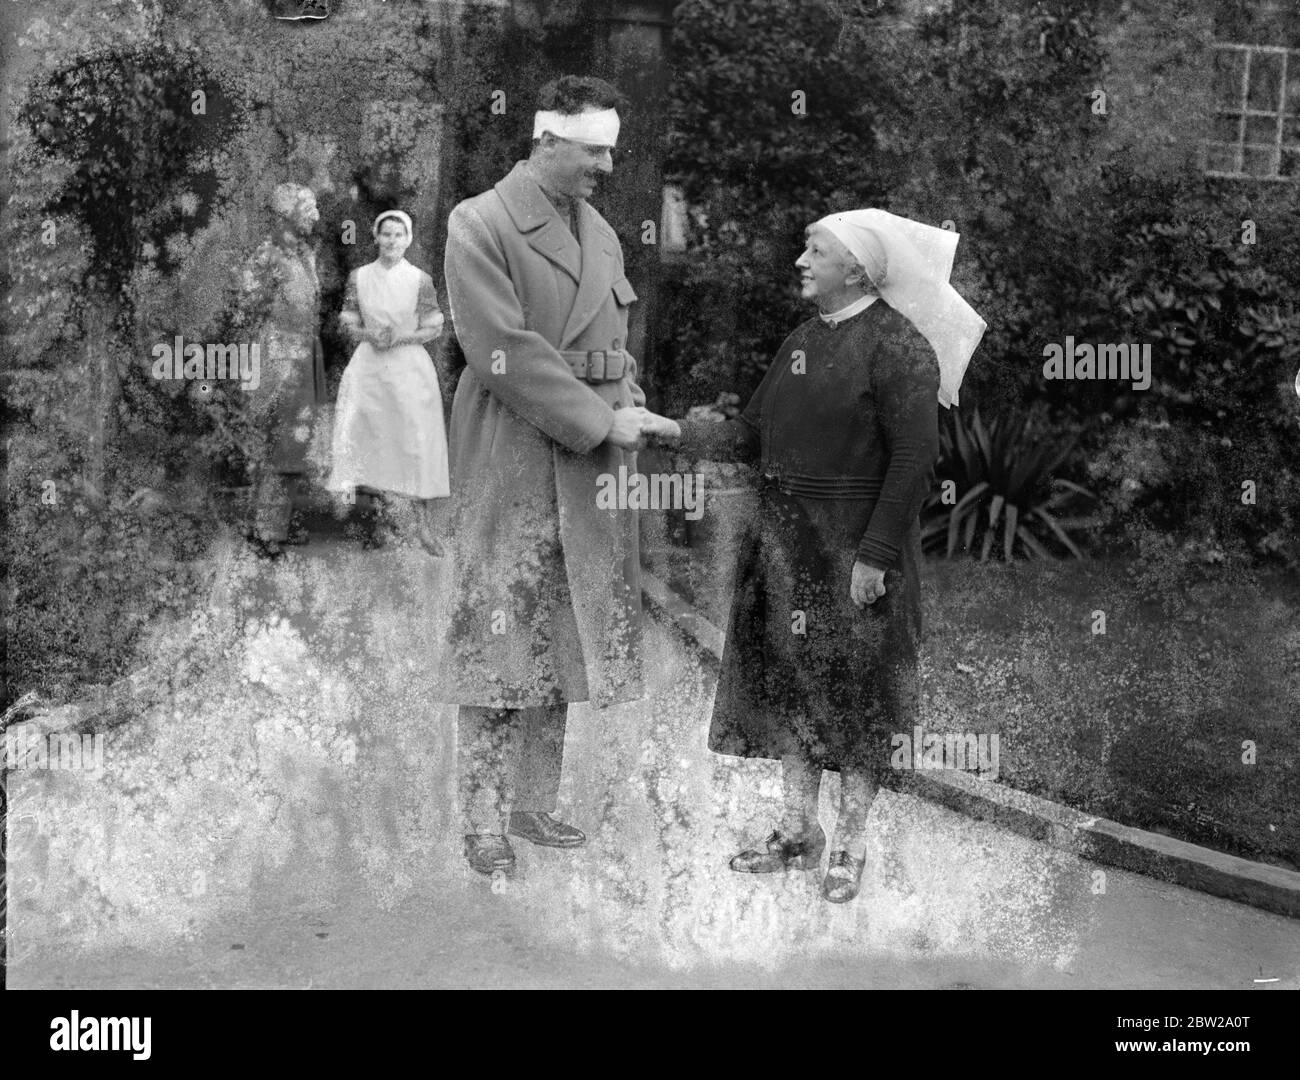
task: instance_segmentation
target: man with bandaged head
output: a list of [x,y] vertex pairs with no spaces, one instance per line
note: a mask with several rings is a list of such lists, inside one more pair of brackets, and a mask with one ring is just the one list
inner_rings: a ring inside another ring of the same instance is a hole
[[640,646],[641,613],[636,510],[598,508],[599,477],[633,471],[647,413],[634,359],[626,350],[629,306],[635,299],[616,232],[586,200],[612,171],[620,124],[618,92],[601,79],[567,76],[543,86],[533,121],[532,153],[490,190],[459,204],[450,214],[444,273],[453,327],[468,364],[455,393],[449,433],[452,504],[453,587],[441,676],[444,701],[458,704],[458,752],[465,853],[472,868],[484,874],[509,871],[516,861],[507,834],[547,847],[572,848],[585,842],[583,831],[555,819],[568,702],[589,702],[598,709],[642,697]]

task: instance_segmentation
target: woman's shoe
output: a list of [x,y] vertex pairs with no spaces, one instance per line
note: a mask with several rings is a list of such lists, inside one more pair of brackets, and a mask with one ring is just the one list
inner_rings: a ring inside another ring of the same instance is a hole
[[846,903],[856,898],[860,890],[861,879],[865,864],[865,859],[857,859],[844,850],[838,850],[831,853],[827,872],[822,885],[822,892],[825,899],[833,903]]
[[729,866],[733,871],[744,873],[767,873],[790,869],[802,870],[814,869],[818,866],[826,841],[824,830],[819,827],[815,835],[796,838],[788,837],[779,830],[774,830],[765,840],[765,851],[745,850],[730,859]]

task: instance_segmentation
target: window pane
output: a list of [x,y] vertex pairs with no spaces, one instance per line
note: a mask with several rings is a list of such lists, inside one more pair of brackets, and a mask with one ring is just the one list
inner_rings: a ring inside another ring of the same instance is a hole
[[1300,177],[1300,149],[1283,150],[1281,165],[1281,175],[1291,177]]
[[1217,141],[1234,143],[1240,140],[1240,116],[1233,116],[1222,115],[1215,118],[1212,127],[1212,137]]
[[1284,123],[1283,139],[1285,143],[1291,145],[1300,144],[1300,116],[1296,116],[1292,115],[1287,117]]
[[1241,104],[1241,82],[1245,53],[1239,49],[1217,50],[1214,80],[1214,103],[1217,107],[1238,109]]
[[1236,147],[1230,144],[1216,143],[1212,142],[1206,144],[1206,171],[1213,172],[1234,173],[1238,171],[1236,155]]
[[1285,106],[1287,113],[1300,114],[1300,53],[1292,53],[1288,59],[1288,80]]
[[1251,60],[1248,102],[1250,108],[1276,111],[1278,107],[1281,81],[1282,56],[1278,53],[1253,52]]
[[1270,147],[1254,147],[1246,146],[1244,154],[1244,164],[1243,171],[1250,175],[1263,177],[1276,175],[1279,167],[1277,149]]
[[1252,117],[1247,118],[1245,142],[1250,143],[1271,144],[1277,141],[1277,134],[1278,126],[1276,117]]

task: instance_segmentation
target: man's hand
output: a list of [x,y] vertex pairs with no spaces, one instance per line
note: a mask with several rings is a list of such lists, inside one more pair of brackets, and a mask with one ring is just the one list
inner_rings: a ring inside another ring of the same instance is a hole
[[652,412],[647,414],[643,427],[643,434],[656,440],[674,446],[681,438],[681,428],[675,421],[661,415]]
[[850,593],[851,600],[860,610],[865,605],[872,604],[886,593],[884,582],[885,571],[857,560],[853,566]]
[[647,417],[652,415],[642,407],[634,406],[615,410],[613,425],[605,441],[623,450],[636,451],[642,448],[644,441],[642,431]]

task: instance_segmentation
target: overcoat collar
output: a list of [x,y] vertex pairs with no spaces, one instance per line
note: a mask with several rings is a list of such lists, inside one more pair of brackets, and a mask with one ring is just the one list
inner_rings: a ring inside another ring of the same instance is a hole
[[582,244],[578,243],[553,205],[530,174],[525,161],[520,161],[495,187],[517,229],[523,234],[531,247],[566,272],[579,286],[564,327],[560,348],[566,348],[586,328],[609,297],[617,269],[616,238],[594,209],[584,200],[576,200]]
[[517,229],[526,235],[527,242],[536,251],[568,273],[575,283],[580,283],[583,252],[578,243],[550,201],[530,174],[525,161],[517,162],[510,173],[494,186],[503,201]]

